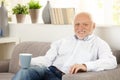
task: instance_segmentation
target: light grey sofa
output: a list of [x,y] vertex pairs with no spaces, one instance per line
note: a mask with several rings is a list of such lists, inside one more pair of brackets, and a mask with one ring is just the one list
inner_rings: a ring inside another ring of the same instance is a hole
[[[9,60],[0,61],[0,80],[11,80],[11,79],[14,75],[19,69],[20,68],[18,64],[19,54],[19,53],[24,52],[28,52],[33,54],[33,57],[40,56],[40,55],[44,55],[46,53],[50,46],[50,43],[48,42],[23,42],[19,44],[15,47],[15,48],[12,55],[11,59]],[[106,71],[94,72],[85,72],[74,74],[68,74],[63,76],[62,80],[120,80],[120,51],[118,50],[113,50],[114,55],[117,57],[118,65],[119,66],[115,69],[110,70]]]

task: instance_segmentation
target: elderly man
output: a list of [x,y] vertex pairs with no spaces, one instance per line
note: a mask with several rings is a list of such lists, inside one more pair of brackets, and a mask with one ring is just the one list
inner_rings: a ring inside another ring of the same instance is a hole
[[[23,80],[62,80],[62,76],[65,74],[75,74],[79,72],[94,71],[99,71],[103,70],[112,69],[116,68],[117,64],[116,59],[112,54],[111,50],[108,44],[103,40],[93,34],[93,32],[95,28],[95,23],[94,23],[92,18],[91,15],[85,12],[83,12],[76,15],[74,21],[74,27],[75,35],[57,41],[52,43],[50,48],[46,54],[45,56],[41,56],[34,58],[32,58],[31,65],[31,66],[27,71],[29,72],[20,78]],[[14,80],[16,79],[17,74],[15,75],[13,79]]]

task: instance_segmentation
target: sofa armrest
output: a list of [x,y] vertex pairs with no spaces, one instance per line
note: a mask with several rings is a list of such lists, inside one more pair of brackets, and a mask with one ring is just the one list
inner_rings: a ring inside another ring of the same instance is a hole
[[74,74],[67,74],[62,77],[62,80],[119,80],[120,78],[120,63],[116,69],[115,69],[103,71],[95,72],[85,72]]
[[6,59],[8,60],[0,60],[0,73],[4,72],[8,72],[9,68],[9,65],[10,59]]

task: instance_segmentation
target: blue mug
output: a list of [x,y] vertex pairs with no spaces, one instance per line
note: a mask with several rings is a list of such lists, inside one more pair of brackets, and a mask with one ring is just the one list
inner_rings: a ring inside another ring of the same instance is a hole
[[28,53],[21,53],[20,52],[19,57],[21,68],[29,68],[31,62],[32,54]]

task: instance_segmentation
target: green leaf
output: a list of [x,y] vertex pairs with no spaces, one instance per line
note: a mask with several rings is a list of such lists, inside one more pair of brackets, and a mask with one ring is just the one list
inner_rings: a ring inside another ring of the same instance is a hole
[[17,4],[17,5],[12,8],[13,14],[28,14],[29,12],[28,8],[29,9],[26,5]]
[[29,9],[40,9],[42,7],[39,2],[40,1],[30,0],[29,4],[28,2]]

